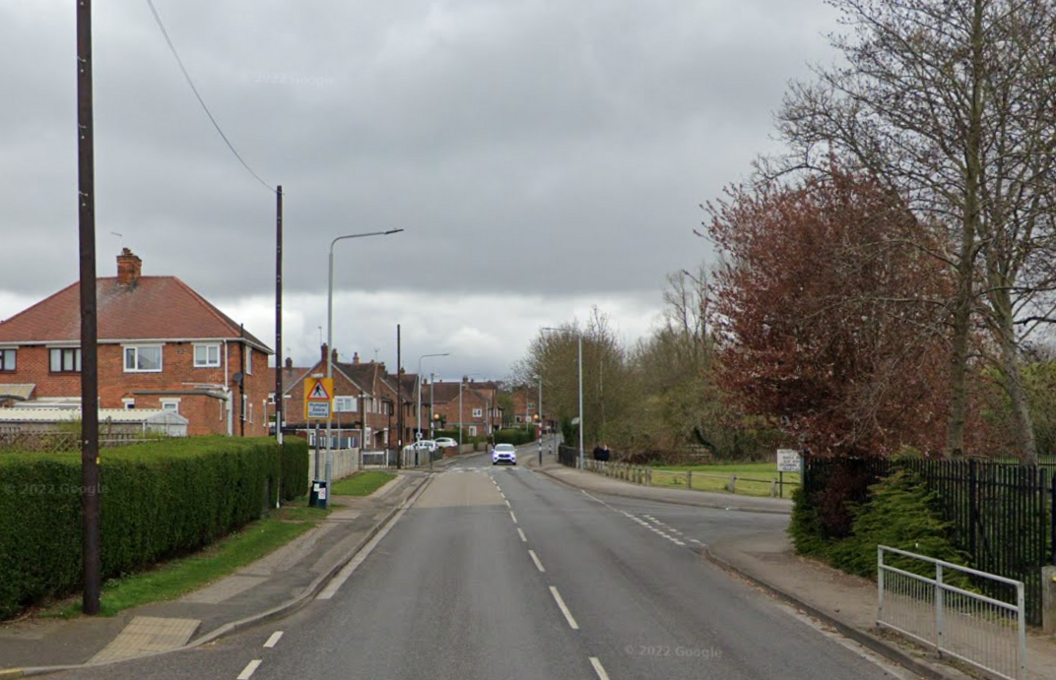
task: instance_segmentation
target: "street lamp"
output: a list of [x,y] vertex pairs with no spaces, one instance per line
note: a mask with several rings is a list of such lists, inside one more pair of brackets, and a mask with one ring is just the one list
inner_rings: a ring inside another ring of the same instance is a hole
[[458,417],[459,437],[459,452],[461,455],[461,448],[463,444],[463,411],[462,392],[465,386],[467,379],[471,376],[481,375],[477,373],[463,374],[459,387],[459,413]]
[[[337,242],[342,240],[378,236],[385,236],[405,231],[401,228],[392,230],[353,234],[340,236],[332,240],[329,251],[328,292],[327,323],[327,354],[326,359],[328,380],[332,381],[332,357],[333,353],[332,332],[333,285],[334,271],[334,247]],[[330,394],[331,406],[327,421],[327,458],[325,474],[325,480],[329,490],[331,483],[332,461],[331,438],[333,399],[334,395]],[[318,459],[316,465],[316,477],[318,477]]]
[[[417,420],[417,428],[416,441],[421,439],[422,435],[421,418],[421,410],[422,396],[421,379],[422,359],[430,357],[443,357],[450,356],[450,353],[432,353],[419,356],[418,371],[416,378],[418,389]],[[416,446],[415,451],[416,465],[417,461],[418,451]],[[432,452],[430,452],[430,463],[432,460]]]
[[[577,331],[577,335],[578,355],[577,359],[578,371],[578,412],[579,449],[578,453],[579,459],[579,469],[583,469],[584,465],[584,432],[583,409],[583,377],[582,370],[583,366],[582,353],[582,334]],[[540,330],[549,331],[570,332],[570,329],[557,328],[551,327],[545,327]]]

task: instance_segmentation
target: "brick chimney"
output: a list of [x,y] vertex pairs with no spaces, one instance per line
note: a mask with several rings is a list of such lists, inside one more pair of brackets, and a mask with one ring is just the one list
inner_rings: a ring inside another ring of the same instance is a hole
[[338,352],[335,348],[331,352],[331,363],[335,364],[339,363],[339,359]]
[[352,362],[354,365],[358,365],[360,363],[360,359],[358,353],[359,352],[354,352],[354,354]]
[[142,262],[140,258],[132,253],[132,252],[127,246],[117,258],[117,272],[118,284],[126,286],[135,286],[138,282],[141,276]]
[[321,355],[320,362],[324,364],[326,363],[327,359],[328,347],[326,343],[321,344]]
[[285,368],[288,370],[292,370],[293,366],[293,362],[292,357],[287,357],[285,361]]

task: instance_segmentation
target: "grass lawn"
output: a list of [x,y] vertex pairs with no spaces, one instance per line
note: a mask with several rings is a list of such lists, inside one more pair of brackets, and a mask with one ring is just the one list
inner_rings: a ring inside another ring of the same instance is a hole
[[370,495],[396,477],[396,475],[378,471],[358,472],[352,476],[333,482],[332,496],[366,496]]
[[[176,599],[230,574],[240,568],[269,554],[315,526],[328,514],[330,510],[303,507],[304,498],[291,501],[292,505],[273,512],[266,518],[249,524],[241,530],[222,539],[195,554],[166,562],[149,571],[105,581],[101,592],[100,613],[105,616],[112,616],[124,610],[152,602]],[[81,603],[79,597],[76,601],[63,603],[42,613],[43,616],[71,617],[81,614]]]
[[[775,463],[730,463],[724,464],[682,466],[660,466],[652,468],[653,486],[672,486],[686,488],[688,470],[692,472],[692,489],[706,491],[726,491],[731,474],[736,476],[735,490],[737,494],[757,496],[771,496],[771,481],[779,478]],[[789,498],[793,489],[800,481],[799,473],[787,473],[783,475],[784,487],[784,497]]]

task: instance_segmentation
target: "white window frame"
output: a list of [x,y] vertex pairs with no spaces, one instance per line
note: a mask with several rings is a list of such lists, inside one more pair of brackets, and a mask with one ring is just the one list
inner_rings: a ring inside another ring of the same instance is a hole
[[471,417],[475,418],[479,418],[483,417],[483,409],[481,408],[473,408]]
[[533,401],[528,401],[527,404],[526,409],[527,411],[531,411],[535,409],[535,402]]
[[247,345],[245,352],[245,363],[244,370],[246,375],[252,375],[253,373],[252,367],[253,363],[253,348]]
[[177,398],[160,398],[161,409],[164,411],[171,411],[178,414],[181,412],[179,411],[181,399]]
[[358,409],[358,399],[356,396],[342,395],[335,395],[334,400],[334,413],[356,413]]
[[[79,347],[48,347],[49,367],[49,373],[80,373],[82,355]],[[65,362],[68,352],[74,352],[73,364],[73,368],[67,368]],[[59,355],[59,369],[54,368],[55,364],[54,358],[56,351]]]
[[250,405],[248,395],[243,394],[241,397],[241,419],[243,422],[247,421],[248,410]]
[[[221,345],[218,343],[195,343],[193,346],[194,357],[193,358],[193,364],[194,368],[219,368],[221,365]],[[206,350],[205,361],[200,363],[198,352],[199,348]],[[211,360],[210,351],[215,349],[215,361]]]
[[472,436],[476,436],[477,432],[477,427],[475,426],[469,426],[469,436],[474,437]]
[[129,410],[134,409],[136,402],[135,398],[122,398],[122,404],[124,409]]
[[[125,373],[159,373],[163,372],[163,344],[144,344],[142,345],[127,345],[123,346],[123,365]],[[139,356],[141,351],[148,349],[156,349],[158,352],[158,368],[145,369],[139,368],[129,368],[130,351],[134,352],[134,365],[139,366]]]

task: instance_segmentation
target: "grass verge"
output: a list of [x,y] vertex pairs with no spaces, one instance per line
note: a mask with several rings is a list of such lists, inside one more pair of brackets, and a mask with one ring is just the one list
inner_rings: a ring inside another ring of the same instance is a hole
[[[100,613],[105,616],[113,616],[124,610],[152,602],[176,599],[224,577],[283,546],[315,526],[329,513],[329,509],[306,508],[302,505],[284,507],[207,547],[198,553],[166,562],[148,571],[106,581],[101,592]],[[74,602],[68,602],[41,613],[42,616],[54,616],[69,618],[82,614],[80,599]],[[301,505],[305,502],[302,497],[290,502]]]
[[[724,464],[681,466],[661,466],[653,468],[652,477],[654,486],[687,488],[688,472],[693,471],[691,482],[693,490],[727,492],[731,476],[736,476],[734,489],[738,495],[771,496],[771,480],[777,480],[779,476],[774,463],[732,463]],[[801,482],[799,473],[787,473],[783,475],[785,498],[790,498],[792,490]]]
[[334,482],[332,495],[341,496],[366,496],[370,495],[396,477],[396,475],[378,471],[358,472],[349,477]]

